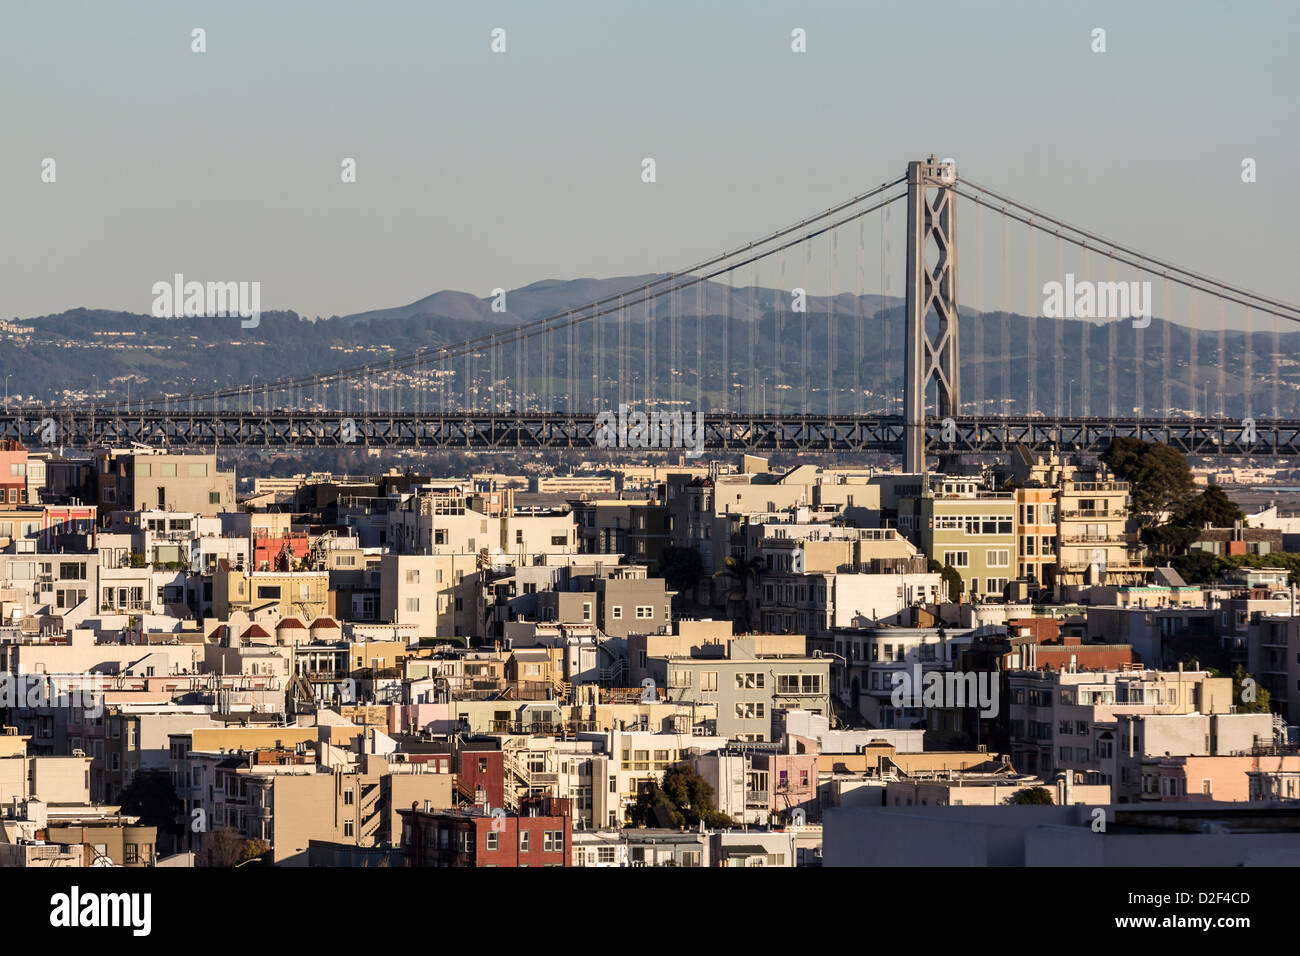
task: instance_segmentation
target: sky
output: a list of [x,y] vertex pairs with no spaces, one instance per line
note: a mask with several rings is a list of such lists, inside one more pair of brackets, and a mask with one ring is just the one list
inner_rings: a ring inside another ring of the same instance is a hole
[[[173,278],[261,282],[262,308],[326,316],[401,305],[446,288],[480,295],[545,279],[619,276],[671,270],[803,218],[903,173],[910,159],[953,157],[962,175],[1142,250],[1296,304],[1300,299],[1292,224],[1300,218],[1295,47],[1300,37],[1300,6],[1294,3],[1054,2],[536,2],[249,2],[7,3],[0,4],[0,317],[26,317],[80,307],[149,312],[153,284]],[[959,236],[969,245],[973,215],[959,207]],[[343,159],[356,160],[356,183],[341,182]],[[1256,161],[1257,182],[1242,183],[1241,163]],[[193,29],[205,30],[206,53],[192,52]],[[794,29],[806,31],[806,53],[791,50]],[[656,160],[656,182],[641,181],[646,157]],[[490,49],[496,28],[505,30],[505,53]],[[46,158],[55,159],[55,182],[41,182]],[[1105,29],[1106,52],[1092,52],[1096,28]]]

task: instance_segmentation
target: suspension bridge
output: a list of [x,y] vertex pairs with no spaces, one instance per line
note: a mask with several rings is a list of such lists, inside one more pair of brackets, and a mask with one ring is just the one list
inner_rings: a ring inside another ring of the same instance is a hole
[[[905,174],[782,229],[591,303],[474,336],[325,372],[287,376],[276,381],[109,401],[9,407],[0,416],[0,435],[33,447],[143,444],[181,449],[352,447],[460,449],[583,449],[600,447],[600,417],[628,407],[696,412],[702,421],[704,451],[899,453],[907,471],[923,472],[930,457],[1005,453],[1020,444],[1036,451],[1099,452],[1120,436],[1163,442],[1193,456],[1280,456],[1300,454],[1300,416],[1283,368],[1282,323],[1300,322],[1300,308],[1171,263],[1067,222],[958,175],[955,163],[930,159],[909,163]],[[1055,267],[1045,273],[1066,285],[1065,319],[1055,318],[1046,337],[1035,323],[1044,309],[1039,256],[1043,242],[1055,246]],[[973,257],[974,301],[958,308],[958,201],[974,213],[963,262]],[[1138,279],[1147,290],[1140,315],[1103,314],[1131,285],[1138,303]],[[1000,230],[1000,258],[987,241],[986,217]],[[866,289],[872,252],[881,264],[876,291]],[[1227,310],[1246,331],[1228,344]],[[998,300],[985,309],[988,285],[998,286]],[[900,262],[902,296],[890,294]],[[973,355],[963,362],[963,327]]]

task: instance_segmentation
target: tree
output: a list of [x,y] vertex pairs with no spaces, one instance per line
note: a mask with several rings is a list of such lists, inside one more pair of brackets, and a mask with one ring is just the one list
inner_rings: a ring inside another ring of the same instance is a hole
[[739,610],[732,610],[732,617],[740,623],[742,632],[747,632],[752,628],[750,595],[752,584],[757,581],[765,567],[761,558],[755,557],[747,561],[730,555],[726,560],[724,569],[714,574],[714,578],[725,577],[733,579],[739,584],[739,589],[728,589],[728,604],[739,606]]
[[1199,495],[1195,497],[1183,516],[1182,523],[1188,527],[1199,530],[1207,524],[1214,527],[1231,527],[1237,521],[1244,521],[1245,515],[1241,510],[1226,494],[1219,485],[1211,484]]
[[1152,548],[1156,554],[1163,556],[1182,555],[1197,538],[1198,534],[1197,528],[1180,523],[1171,522],[1143,529],[1141,536],[1142,542]]
[[206,835],[202,842],[201,852],[197,856],[201,865],[209,867],[233,867],[244,859],[243,853],[246,841],[238,831],[232,828],[222,828]]
[[[1147,528],[1142,531],[1142,542],[1152,547],[1155,553],[1163,556],[1184,554],[1190,545],[1198,539],[1203,528],[1207,525],[1215,527],[1228,527],[1240,520],[1244,520],[1244,515],[1218,485],[1210,485],[1201,494],[1194,496],[1186,507],[1164,524]],[[1204,565],[1198,565],[1195,570],[1205,571]]]
[[271,844],[262,839],[246,839],[237,829],[225,827],[207,835],[203,841],[201,852],[197,855],[200,865],[211,867],[231,867],[256,859],[265,857],[272,849]]
[[659,571],[670,589],[681,592],[694,588],[698,582],[702,571],[702,560],[700,555],[695,549],[670,545],[661,551],[658,560]]
[[729,827],[734,824],[730,817],[716,809],[713,787],[689,765],[679,764],[666,769],[661,784],[652,784],[639,793],[637,802],[630,812],[633,826],[653,826],[665,821],[672,827],[696,827],[702,821],[708,827]]
[[184,805],[175,792],[169,773],[161,771],[138,771],[131,782],[121,793],[119,801],[123,813],[139,817],[143,825],[156,827],[159,833],[175,837],[184,832],[184,826],[178,821]]
[[1258,684],[1242,665],[1238,664],[1233,675],[1233,694],[1234,700],[1241,701],[1241,711],[1251,713],[1268,713],[1270,709],[1270,692]]
[[927,565],[928,572],[939,573],[947,587],[948,601],[957,602],[964,589],[964,582],[959,572],[953,567],[940,564],[935,558],[929,558]]
[[1170,565],[1188,584],[1202,584],[1211,582],[1217,578],[1225,563],[1217,556],[1205,551],[1194,551],[1171,558]]
[[1186,458],[1174,449],[1159,443],[1149,443],[1136,438],[1120,437],[1113,439],[1100,460],[1120,479],[1130,483],[1130,508],[1147,526],[1155,524],[1164,514],[1177,518],[1184,514],[1195,489],[1194,481]]
[[1019,790],[1005,801],[1010,805],[1053,805],[1054,801],[1051,791],[1047,788],[1042,786],[1036,786]]

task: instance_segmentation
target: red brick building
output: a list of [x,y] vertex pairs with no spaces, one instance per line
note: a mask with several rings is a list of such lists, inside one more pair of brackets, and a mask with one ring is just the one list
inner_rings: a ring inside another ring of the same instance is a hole
[[504,805],[505,778],[504,755],[494,740],[492,749],[475,749],[476,741],[463,741],[459,750],[456,783],[457,788],[469,802],[476,803],[485,798],[489,806],[497,807]]
[[481,808],[469,807],[450,810],[421,810],[416,806],[399,812],[403,821],[402,847],[406,865],[412,867],[569,867],[572,859],[572,830],[571,801],[566,798],[545,797],[521,802],[519,813],[509,814],[496,810],[496,816]]

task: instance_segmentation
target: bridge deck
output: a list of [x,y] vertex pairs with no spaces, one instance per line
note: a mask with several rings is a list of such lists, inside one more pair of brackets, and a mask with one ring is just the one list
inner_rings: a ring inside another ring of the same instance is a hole
[[[0,413],[0,438],[17,438],[30,448],[87,447],[137,443],[181,449],[222,447],[256,449],[354,447],[456,449],[596,449],[610,446],[655,452],[694,450],[697,446],[695,433],[680,436],[667,447],[645,447],[600,429],[595,414],[378,414],[296,411],[192,413],[175,410],[103,414],[81,409],[25,410]],[[926,448],[930,455],[997,454],[1021,444],[1034,451],[1100,452],[1116,437],[1131,437],[1167,444],[1188,455],[1227,456],[1300,456],[1300,421],[1208,419],[1135,419],[961,416],[948,420],[926,419]],[[903,420],[898,416],[729,415],[704,415],[703,452],[790,451],[900,454],[903,448]]]

